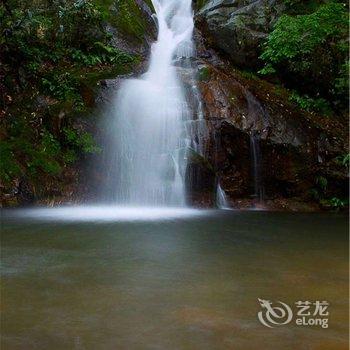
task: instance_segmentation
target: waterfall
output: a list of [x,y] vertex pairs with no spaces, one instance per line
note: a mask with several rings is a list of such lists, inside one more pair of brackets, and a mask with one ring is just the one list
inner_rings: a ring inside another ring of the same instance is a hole
[[[262,156],[260,146],[260,135],[257,131],[251,130],[250,139],[251,160],[252,176],[254,184],[254,193],[253,195],[257,203],[262,203],[264,199],[264,185],[262,169]],[[248,102],[248,112],[251,119],[256,121],[261,120],[263,124],[263,130],[267,130],[269,127],[269,122],[270,118],[267,111],[253,94],[247,90],[245,90],[245,95]]]
[[217,188],[217,192],[216,199],[217,207],[220,209],[229,209],[231,208],[228,202],[226,195],[221,186],[220,183],[218,183]]
[[260,202],[262,202],[264,198],[264,190],[262,172],[262,163],[260,147],[260,141],[259,136],[253,133],[252,133],[250,137],[251,152],[252,158],[252,167],[254,186],[254,197]]
[[113,184],[108,187],[108,196],[112,202],[123,205],[184,206],[186,201],[184,178],[184,173],[186,158],[181,150],[187,145],[188,141],[185,129],[185,121],[189,119],[189,109],[186,102],[185,92],[174,62],[193,55],[193,43],[192,39],[194,26],[191,0],[152,0],[158,27],[158,39],[152,46],[149,67],[146,73],[139,77],[126,80],[121,84],[114,102],[114,110],[113,122],[110,127],[113,134],[113,142],[109,150],[109,167],[111,171]]

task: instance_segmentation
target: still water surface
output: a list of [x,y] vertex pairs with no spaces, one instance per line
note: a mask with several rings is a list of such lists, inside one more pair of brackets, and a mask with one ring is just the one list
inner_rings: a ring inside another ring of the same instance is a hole
[[[70,209],[55,210],[3,211],[1,236],[2,252],[1,311],[1,350],[24,349],[87,349],[91,350],[108,349],[182,349],[186,350],[249,349],[277,350],[284,349],[348,349],[348,263],[347,218],[337,214],[302,214],[243,211],[132,210],[111,208],[89,209]],[[330,304],[329,328],[297,326],[292,323],[272,329],[259,324],[257,314],[261,309],[257,298],[284,302],[291,305],[300,300],[327,300]]]

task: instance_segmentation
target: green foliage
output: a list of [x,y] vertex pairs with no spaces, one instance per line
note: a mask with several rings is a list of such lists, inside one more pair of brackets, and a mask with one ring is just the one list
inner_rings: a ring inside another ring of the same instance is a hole
[[316,184],[320,187],[322,191],[325,191],[326,190],[328,185],[328,181],[325,177],[321,176],[318,176],[316,179]]
[[[309,14],[292,16],[284,15],[278,20],[273,31],[269,35],[261,57],[265,62],[265,67],[259,72],[264,75],[277,73],[284,80],[310,96],[309,98],[331,100],[336,107],[347,101],[348,73],[348,64],[346,64],[348,55],[348,43],[347,39],[348,29],[348,13],[345,4],[334,2],[328,2],[318,7],[316,11]],[[310,107],[311,100],[304,102]],[[322,100],[317,103],[324,104]]]
[[[315,52],[319,45],[324,44],[330,39],[335,39],[343,36],[346,30],[347,21],[346,10],[342,4],[331,3],[320,7],[318,11],[310,15],[306,15],[293,17],[286,15],[282,16],[277,23],[274,30],[269,37],[267,45],[261,57],[272,64],[278,63],[285,60],[302,58],[303,56],[307,57]],[[301,61],[291,66],[291,69],[298,71],[309,67],[312,63],[311,61],[301,62]]]
[[[310,193],[313,198],[320,203],[323,207],[328,208],[335,210],[339,210],[344,208],[349,205],[349,199],[343,199],[336,197],[330,197],[330,194],[328,192],[328,179],[323,176],[318,176],[315,181],[315,187],[311,189]],[[344,166],[348,167],[349,155],[345,155],[338,159],[338,162]]]
[[[28,130],[22,130],[19,132],[14,128],[12,137],[9,138],[9,140],[0,142],[1,166],[0,177],[5,183],[9,183],[13,178],[19,176],[25,172],[32,178],[38,177],[41,173],[52,175],[58,175],[61,171],[61,167],[57,159],[61,149],[58,140],[50,133],[46,130],[44,130],[38,142],[34,146],[29,136]],[[27,127],[25,124],[21,124],[22,128]],[[23,167],[20,166],[19,161],[20,158]]]
[[82,99],[78,93],[77,94],[78,84],[76,80],[69,72],[67,72],[60,74],[56,72],[52,72],[41,79],[43,91],[56,98],[59,100],[65,100],[69,99],[73,97],[78,99]]
[[135,58],[116,48],[109,45],[104,44],[103,42],[98,41],[94,43],[94,49],[96,53],[96,55],[99,54],[103,63],[120,64],[125,64],[132,63],[135,59]]
[[342,164],[346,167],[349,168],[350,164],[350,153],[349,153],[345,155],[342,160]]
[[85,53],[78,49],[73,48],[68,51],[72,60],[77,63],[87,66],[92,66],[104,64],[128,64],[134,62],[135,58],[128,54],[111,46],[105,44],[101,42],[95,42],[92,49],[90,53]]
[[67,1],[62,3],[65,5],[59,5],[58,10],[58,22],[59,26],[58,35],[59,40],[61,40],[67,45],[79,48],[84,51],[89,51],[93,46],[96,39],[102,39],[107,36],[104,31],[103,24],[106,19],[106,14],[101,7],[97,5],[91,0],[79,0],[71,2]]
[[350,164],[350,153],[348,153],[337,157],[336,160],[338,164],[342,165],[347,168],[349,168]]
[[12,149],[10,144],[8,142],[4,141],[0,141],[0,178],[6,183],[10,183],[11,179],[17,176],[21,173],[21,170],[19,166],[16,161],[15,156]]
[[349,206],[349,200],[347,199],[341,199],[337,197],[332,197],[334,198],[321,200],[321,204],[326,207],[328,207],[332,209],[337,211]]
[[244,77],[251,80],[259,80],[260,78],[256,73],[256,72],[249,70],[240,70],[240,74]]
[[310,193],[313,198],[318,201],[321,201],[324,197],[325,196],[328,185],[328,181],[325,177],[321,176],[317,176],[315,180],[315,187],[310,190]]
[[276,69],[274,68],[272,64],[269,63],[265,65],[258,73],[260,73],[262,75],[267,75],[274,74],[276,73]]
[[[52,92],[54,97],[62,98],[62,95],[73,93],[64,89],[58,89],[57,85],[61,83],[66,86],[70,86],[72,90],[76,90],[75,82],[69,75],[69,69],[75,64],[82,66],[118,65],[122,66],[134,63],[134,57],[127,54],[110,45],[111,37],[105,28],[106,11],[91,0],[68,1],[68,0],[48,2],[40,0],[34,5],[14,0],[8,2],[12,10],[6,11],[4,7],[0,13],[2,35],[0,42],[0,48],[4,54],[3,65],[8,74],[18,80],[18,67],[23,67],[19,84],[23,88],[27,88],[27,80],[31,84],[38,82]],[[14,87],[13,80],[9,79],[5,83],[10,92]],[[64,72],[60,77],[50,72],[54,70]]]
[[207,67],[201,67],[203,68],[199,69],[197,78],[198,78],[199,81],[207,81],[210,77],[211,73],[209,68]]
[[63,160],[65,164],[69,165],[73,164],[77,161],[78,157],[76,151],[72,150],[73,149],[68,149],[67,151],[63,153]]
[[57,175],[62,171],[61,167],[59,163],[56,159],[60,152],[60,145],[58,141],[54,137],[52,134],[45,130],[42,136],[41,141],[36,148],[31,150],[27,149],[28,155],[30,156],[30,160],[27,163],[28,169],[33,175],[37,175],[39,171],[52,175]]
[[82,153],[88,154],[100,152],[100,148],[96,144],[91,134],[84,132],[79,132],[70,128],[65,128],[63,131],[66,140],[62,143],[51,133],[44,128],[38,140],[34,145],[32,141],[33,136],[29,131],[30,126],[23,121],[15,125],[11,130],[11,135],[7,141],[0,141],[0,159],[1,163],[0,172],[0,179],[6,183],[10,183],[13,178],[25,173],[32,179],[39,179],[41,174],[46,174],[51,176],[55,176],[60,174],[64,166],[72,164],[78,159],[78,155]]
[[74,148],[78,150],[80,150],[85,153],[97,153],[101,152],[101,150],[96,144],[91,134],[86,132],[78,132],[77,130],[70,128],[66,128],[63,130],[67,141],[67,144]]
[[45,130],[41,137],[40,141],[34,148],[28,141],[24,140],[23,141],[19,140],[22,144],[22,151],[27,159],[27,165],[30,172],[34,175],[38,174],[41,171],[48,174],[56,175],[60,173],[61,168],[55,158],[59,154],[60,150],[60,146],[58,142],[51,133]]
[[[138,59],[113,46],[110,33],[106,28],[106,21],[115,20],[108,8],[112,5],[113,0],[37,0],[33,2],[17,0],[6,0],[0,3],[0,49],[1,53],[0,66],[0,87],[4,96],[9,96],[12,103],[2,101],[1,109],[6,112],[6,117],[0,121],[6,139],[0,143],[0,159],[1,163],[0,178],[7,185],[22,175],[34,181],[40,179],[44,174],[48,178],[57,178],[65,167],[72,164],[85,154],[100,151],[89,133],[76,131],[70,126],[76,114],[83,115],[90,107],[90,92],[100,77],[107,78],[128,70]],[[61,124],[67,126],[62,132]],[[58,115],[62,112],[64,120]]]
[[334,91],[335,95],[341,98],[341,96],[347,95],[349,90],[349,68],[350,64],[349,59],[347,62],[342,65],[340,69],[339,75],[340,76],[335,79],[334,87]]
[[61,73],[53,71],[44,75],[44,76],[41,80],[41,85],[39,88],[42,93],[50,96],[65,104],[70,103],[71,107],[76,112],[80,112],[84,110],[84,103],[82,97],[80,93],[80,81],[74,75],[69,72],[65,72]]
[[297,104],[300,108],[310,112],[318,112],[325,115],[329,115],[333,112],[328,101],[323,98],[312,98],[307,95],[301,96],[296,92],[295,91],[290,95],[289,100]]

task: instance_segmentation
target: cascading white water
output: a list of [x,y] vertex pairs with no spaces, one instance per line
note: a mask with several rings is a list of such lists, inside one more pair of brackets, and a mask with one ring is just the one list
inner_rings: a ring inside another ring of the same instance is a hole
[[217,188],[216,203],[219,209],[230,209],[230,206],[227,199],[226,195],[221,186],[220,183],[218,183]]
[[148,71],[138,79],[131,79],[124,81],[118,93],[115,103],[116,110],[114,128],[114,155],[113,166],[115,170],[115,192],[112,196],[114,201],[119,204],[132,205],[181,206],[185,204],[185,189],[183,171],[186,167],[184,163],[186,158],[180,150],[186,143],[186,137],[184,129],[184,122],[188,117],[189,111],[186,102],[185,93],[174,63],[175,58],[191,56],[193,51],[192,37],[194,26],[191,0],[152,0],[158,25],[158,39],[152,46],[150,63]]
[[250,138],[251,151],[252,157],[252,172],[254,183],[254,196],[260,203],[263,202],[264,196],[264,190],[262,172],[262,165],[261,152],[259,142],[260,142],[259,137],[259,136],[253,133]]

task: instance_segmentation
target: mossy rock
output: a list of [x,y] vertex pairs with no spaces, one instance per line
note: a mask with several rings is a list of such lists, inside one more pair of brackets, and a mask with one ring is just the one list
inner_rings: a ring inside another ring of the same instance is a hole
[[210,68],[206,66],[203,66],[199,68],[197,75],[197,79],[202,82],[205,82],[209,80],[210,78],[211,73]]
[[152,19],[150,18],[152,5],[151,1],[131,0],[98,0],[98,4],[106,11],[108,21],[122,34],[126,35],[132,40],[139,42],[144,42],[145,38],[152,30],[150,26],[152,23]]

